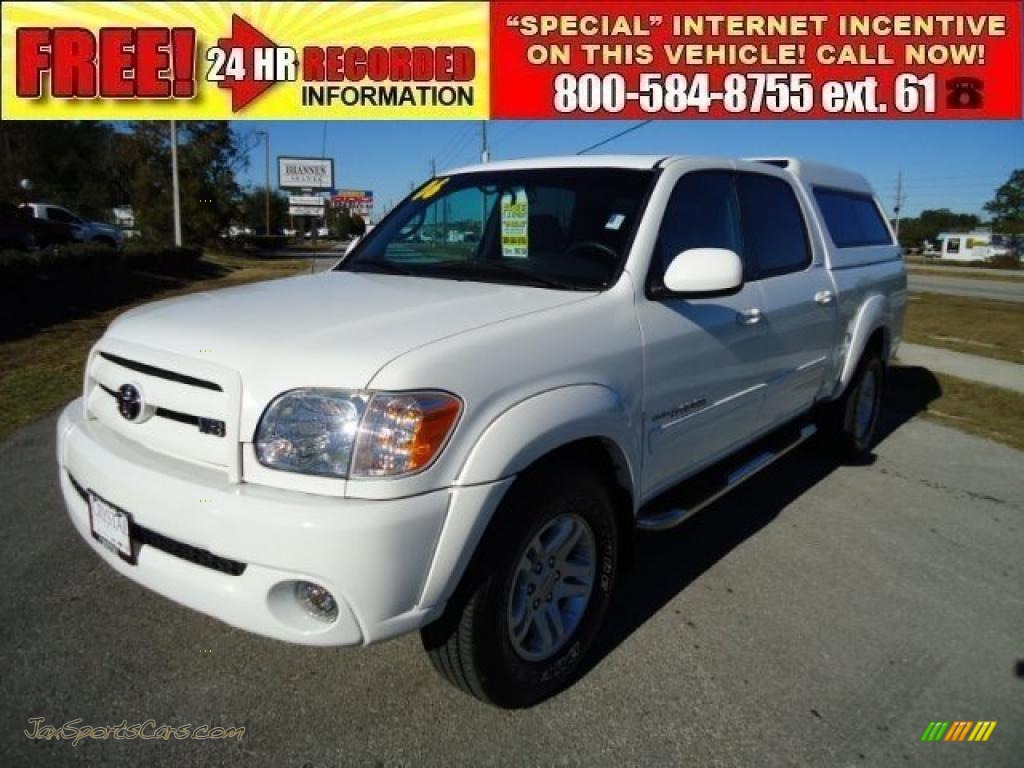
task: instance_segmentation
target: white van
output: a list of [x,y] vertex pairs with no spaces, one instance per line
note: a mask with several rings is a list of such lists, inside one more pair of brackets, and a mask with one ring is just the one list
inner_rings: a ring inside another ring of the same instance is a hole
[[1010,252],[1009,248],[998,242],[998,236],[986,231],[973,231],[964,233],[939,233],[938,258],[962,261],[985,261],[996,256],[1004,255]]

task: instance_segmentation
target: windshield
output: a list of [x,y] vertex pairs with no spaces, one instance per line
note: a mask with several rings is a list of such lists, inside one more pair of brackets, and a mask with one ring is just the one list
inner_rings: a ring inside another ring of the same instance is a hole
[[610,286],[619,274],[655,172],[623,169],[587,168],[485,172],[434,178],[411,195],[361,242],[336,269],[459,280],[508,283],[567,290],[601,290]]

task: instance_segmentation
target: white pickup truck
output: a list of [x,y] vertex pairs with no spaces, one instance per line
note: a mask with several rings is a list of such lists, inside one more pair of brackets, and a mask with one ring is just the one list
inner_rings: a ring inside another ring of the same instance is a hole
[[59,479],[72,523],[97,554],[120,573],[169,598],[241,628],[285,641],[322,646],[360,646],[418,629],[437,670],[458,687],[497,706],[528,706],[558,691],[576,676],[601,624],[636,531],[669,529],[817,431],[849,455],[871,450],[888,362],[900,340],[906,288],[904,264],[869,183],[854,173],[793,159],[736,160],[698,157],[603,156],[501,161],[442,174],[417,189],[329,272],[165,300],[129,311],[116,320],[88,356],[83,396],[66,407],[58,424]]

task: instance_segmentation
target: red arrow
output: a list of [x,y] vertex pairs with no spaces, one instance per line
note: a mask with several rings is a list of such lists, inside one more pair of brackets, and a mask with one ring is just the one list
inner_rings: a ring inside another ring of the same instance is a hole
[[239,111],[277,82],[270,80],[255,80],[254,61],[254,49],[259,48],[274,48],[279,47],[264,34],[238,15],[233,13],[231,37],[218,39],[218,46],[230,57],[232,49],[238,49],[242,51],[244,74],[240,79],[226,78],[218,82],[218,87],[231,90],[233,112]]

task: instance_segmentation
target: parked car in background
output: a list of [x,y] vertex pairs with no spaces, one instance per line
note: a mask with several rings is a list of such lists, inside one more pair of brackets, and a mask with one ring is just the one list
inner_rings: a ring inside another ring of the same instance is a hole
[[36,229],[36,222],[27,212],[20,209],[12,203],[2,202],[0,206],[0,250],[32,250],[37,246]]
[[47,203],[27,203],[20,206],[25,210],[29,211],[37,223],[36,234],[38,245],[42,247],[75,242],[90,242],[120,248],[124,246],[124,235],[118,227],[112,225],[86,219],[62,207]]

